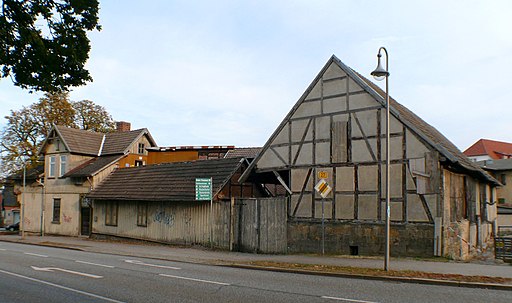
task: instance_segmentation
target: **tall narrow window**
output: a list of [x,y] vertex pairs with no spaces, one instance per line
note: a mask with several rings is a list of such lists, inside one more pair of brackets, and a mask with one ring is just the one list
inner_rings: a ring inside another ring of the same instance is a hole
[[61,177],[66,173],[67,161],[67,156],[65,155],[61,155],[60,158],[60,166],[59,177]]
[[145,147],[144,143],[139,143],[138,146],[138,154],[145,154]]
[[146,227],[147,225],[147,212],[148,206],[147,202],[137,202],[137,225],[140,226]]
[[106,209],[105,215],[106,213],[105,221],[105,225],[112,226],[117,226],[118,214],[118,202],[116,201],[107,201],[106,204]]
[[60,223],[60,214],[61,204],[61,200],[60,198],[56,198],[54,199],[53,200],[53,212],[52,223]]
[[49,156],[49,164],[48,173],[48,177],[52,178],[55,177],[56,171],[56,157],[54,156]]

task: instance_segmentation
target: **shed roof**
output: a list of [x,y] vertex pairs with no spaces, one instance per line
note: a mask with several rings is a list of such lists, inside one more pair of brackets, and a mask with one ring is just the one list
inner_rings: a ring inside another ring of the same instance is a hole
[[218,159],[188,162],[183,162],[167,163],[119,169],[115,171],[110,175],[86,197],[98,200],[174,201],[178,202],[195,201],[195,178],[213,178],[213,194],[216,195],[226,184],[237,170],[241,167],[243,158],[225,158],[223,159]]

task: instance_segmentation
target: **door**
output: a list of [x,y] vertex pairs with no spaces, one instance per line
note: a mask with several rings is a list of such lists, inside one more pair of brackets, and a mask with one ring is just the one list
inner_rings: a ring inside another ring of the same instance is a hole
[[91,232],[91,215],[92,211],[90,207],[81,207],[80,217],[81,225],[81,235],[89,236]]

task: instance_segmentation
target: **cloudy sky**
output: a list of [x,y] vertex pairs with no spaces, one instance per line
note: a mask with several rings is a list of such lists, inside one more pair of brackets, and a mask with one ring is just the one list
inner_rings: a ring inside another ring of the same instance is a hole
[[[262,146],[333,53],[347,65],[366,76],[375,68],[377,49],[384,45],[390,53],[390,91],[392,96],[439,130],[462,150],[481,138],[512,142],[512,75],[512,1],[500,1],[276,1],[112,1],[100,0],[102,32],[91,32],[92,51],[87,65],[95,81],[86,86],[74,89],[70,95],[73,101],[89,99],[107,108],[115,120],[131,121],[133,129],[147,127],[160,146],[191,145],[217,145]],[[42,95],[32,94],[13,86],[9,79],[1,79],[0,84],[0,116],[35,102]],[[5,126],[5,119],[1,119],[0,126]]]

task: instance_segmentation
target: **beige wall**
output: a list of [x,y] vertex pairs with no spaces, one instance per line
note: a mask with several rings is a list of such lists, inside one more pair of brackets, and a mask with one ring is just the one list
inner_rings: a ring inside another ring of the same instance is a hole
[[[210,203],[202,201],[194,202],[173,203],[149,202],[148,204],[147,227],[137,226],[137,211],[136,202],[126,201],[122,201],[118,203],[118,221],[117,226],[109,226],[105,225],[105,201],[94,201],[93,206],[93,233],[128,237],[132,238],[152,240],[165,242],[193,244],[193,243],[204,244],[209,244],[209,225]],[[217,203],[214,203],[215,210],[221,206]]]

